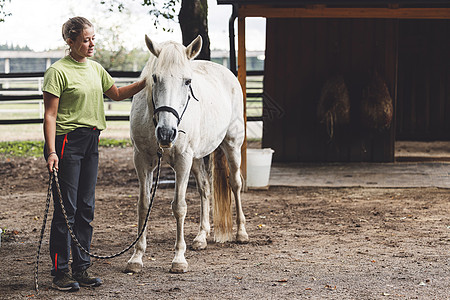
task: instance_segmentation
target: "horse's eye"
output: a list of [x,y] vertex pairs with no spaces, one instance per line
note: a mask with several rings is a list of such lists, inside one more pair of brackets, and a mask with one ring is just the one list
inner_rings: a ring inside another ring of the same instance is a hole
[[152,75],[152,77],[155,84],[157,82],[157,78],[155,74]]
[[191,79],[187,79],[185,82],[185,85],[190,85],[191,83]]

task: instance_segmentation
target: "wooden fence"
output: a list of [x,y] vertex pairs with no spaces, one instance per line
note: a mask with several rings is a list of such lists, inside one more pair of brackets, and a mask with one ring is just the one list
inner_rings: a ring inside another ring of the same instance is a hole
[[[40,105],[40,116],[37,118],[5,118],[2,114],[2,110],[0,105],[0,125],[15,124],[38,124],[43,122],[43,109],[42,90],[41,90],[44,72],[38,72],[36,73],[0,73],[0,104],[11,103],[36,103]],[[247,121],[262,121],[262,105],[263,89],[262,80],[264,73],[263,71],[249,71],[247,85]],[[121,84],[130,83],[136,80],[140,76],[140,72],[133,72],[111,71],[110,75],[115,79],[117,84]],[[107,121],[129,121],[129,115],[119,114],[113,115],[109,114],[105,117]],[[105,102],[110,102],[111,100],[105,96]],[[16,83],[20,83],[25,87],[21,87]],[[30,85],[34,85],[36,88],[30,88]],[[10,88],[11,84],[16,86]]]

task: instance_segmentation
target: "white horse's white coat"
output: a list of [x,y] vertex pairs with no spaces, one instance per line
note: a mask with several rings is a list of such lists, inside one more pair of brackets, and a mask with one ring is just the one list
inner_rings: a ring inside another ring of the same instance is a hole
[[[134,161],[140,185],[138,209],[138,230],[142,228],[148,207],[152,180],[152,172],[156,168],[159,145],[165,147],[163,159],[168,162],[175,171],[176,181],[175,193],[172,208],[177,224],[177,230],[175,246],[175,256],[172,262],[171,272],[187,272],[188,265],[184,255],[186,248],[184,237],[184,221],[187,209],[185,195],[191,168],[196,179],[201,199],[201,209],[200,230],[193,243],[193,249],[204,249],[207,244],[206,239],[210,232],[209,211],[209,200],[211,196],[209,177],[202,159],[219,147],[225,152],[230,170],[230,182],[236,202],[237,230],[236,241],[241,242],[249,241],[245,228],[245,218],[241,207],[240,192],[242,184],[240,174],[241,155],[240,151],[244,136],[243,99],[241,87],[235,76],[226,67],[207,61],[193,61],[201,49],[202,41],[200,36],[187,47],[175,42],[168,42],[161,44],[154,43],[146,35],[146,43],[152,55],[142,73],[147,82],[147,88],[134,96],[130,117],[131,137],[134,147]],[[127,271],[137,273],[143,266],[142,258],[146,248],[146,231],[135,247],[134,255],[128,260]],[[176,116],[168,111],[161,111],[156,114],[157,124],[156,129],[153,122],[154,107],[168,106],[177,111],[180,116],[186,107],[186,110],[178,126]],[[192,88],[193,96],[189,84]]]

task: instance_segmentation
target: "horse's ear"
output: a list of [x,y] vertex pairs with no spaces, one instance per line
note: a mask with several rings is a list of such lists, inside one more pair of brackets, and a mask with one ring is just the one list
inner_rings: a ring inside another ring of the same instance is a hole
[[158,57],[161,51],[161,49],[158,44],[153,42],[146,34],[145,36],[145,41],[147,46],[151,53]]
[[202,48],[202,38],[199,34],[187,47],[186,49],[186,53],[189,60],[193,59],[198,56]]

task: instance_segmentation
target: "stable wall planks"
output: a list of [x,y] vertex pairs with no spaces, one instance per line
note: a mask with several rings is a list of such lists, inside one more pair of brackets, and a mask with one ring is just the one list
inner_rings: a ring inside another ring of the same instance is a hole
[[401,20],[399,27],[399,47],[398,90],[397,123],[396,135],[398,140],[450,140],[450,95],[449,91],[450,83],[449,71],[450,67],[450,20]]
[[[283,118],[273,119],[268,118],[267,107],[265,102],[263,147],[270,147],[275,150],[274,161],[393,161],[394,143],[393,130],[381,132],[369,132],[360,126],[359,106],[364,86],[368,84],[374,70],[378,70],[388,83],[392,98],[395,100],[396,72],[396,55],[397,21],[389,20],[359,19],[267,19],[266,58],[264,92],[282,107],[285,114]],[[323,133],[323,127],[318,122],[316,114],[321,89],[326,80],[338,74],[344,75],[349,90],[351,103],[351,125],[335,130],[336,138],[330,142]]]

